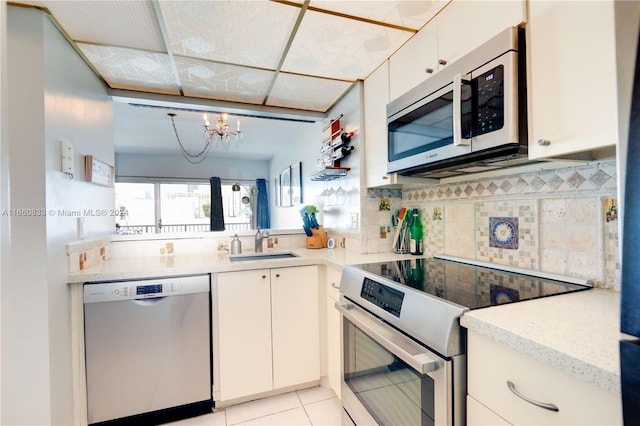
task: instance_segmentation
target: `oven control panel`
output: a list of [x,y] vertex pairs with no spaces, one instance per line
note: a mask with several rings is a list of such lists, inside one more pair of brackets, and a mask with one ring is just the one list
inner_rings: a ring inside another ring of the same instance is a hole
[[365,277],[364,280],[360,296],[364,299],[370,302],[384,310],[399,318],[404,297],[404,293],[378,282]]

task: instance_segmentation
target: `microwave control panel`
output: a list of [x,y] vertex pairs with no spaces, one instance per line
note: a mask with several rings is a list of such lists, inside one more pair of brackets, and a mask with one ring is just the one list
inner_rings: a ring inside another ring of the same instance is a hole
[[473,79],[473,84],[477,98],[475,104],[476,111],[475,112],[476,121],[473,130],[474,136],[485,134],[501,129],[504,125],[504,119],[505,115],[504,108],[504,66],[500,65]]

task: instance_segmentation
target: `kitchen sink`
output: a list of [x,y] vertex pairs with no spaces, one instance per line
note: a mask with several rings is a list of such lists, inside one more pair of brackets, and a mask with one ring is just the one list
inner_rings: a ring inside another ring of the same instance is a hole
[[298,257],[300,256],[296,254],[291,252],[275,252],[271,253],[259,253],[239,254],[229,255],[229,259],[233,262],[242,261],[248,261],[263,260],[278,259]]

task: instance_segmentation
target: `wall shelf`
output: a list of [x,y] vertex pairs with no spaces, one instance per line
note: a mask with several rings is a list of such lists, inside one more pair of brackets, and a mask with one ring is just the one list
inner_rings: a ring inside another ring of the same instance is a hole
[[329,181],[341,178],[346,177],[348,172],[351,168],[343,167],[336,167],[328,166],[311,174],[311,181]]

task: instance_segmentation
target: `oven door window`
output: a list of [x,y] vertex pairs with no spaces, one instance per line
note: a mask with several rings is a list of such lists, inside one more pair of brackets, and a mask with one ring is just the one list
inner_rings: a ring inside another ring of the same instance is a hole
[[419,373],[377,343],[344,318],[344,380],[354,394],[380,425],[434,425],[434,395],[435,383],[430,377]]

